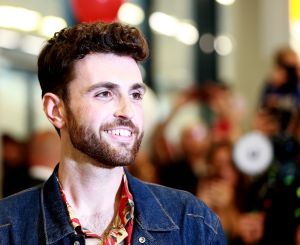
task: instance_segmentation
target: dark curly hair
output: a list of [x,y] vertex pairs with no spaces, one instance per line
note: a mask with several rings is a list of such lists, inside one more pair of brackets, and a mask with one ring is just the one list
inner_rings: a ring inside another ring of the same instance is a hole
[[66,28],[56,33],[53,38],[50,39],[43,48],[38,58],[38,79],[39,79],[42,91],[42,97],[46,92],[51,92],[56,94],[66,101],[68,98],[68,84],[73,78],[73,67],[75,61],[83,58],[87,55],[93,53],[112,53],[120,55],[130,56],[138,62],[147,58],[148,54],[148,46],[146,40],[137,28],[117,23],[111,23],[96,22],[92,23],[81,23],[72,27]]

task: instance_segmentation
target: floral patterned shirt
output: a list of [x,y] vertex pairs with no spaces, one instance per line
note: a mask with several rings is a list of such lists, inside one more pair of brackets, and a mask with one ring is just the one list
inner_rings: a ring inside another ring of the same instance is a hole
[[114,219],[111,227],[109,231],[101,235],[94,233],[87,228],[82,226],[79,220],[76,216],[70,205],[67,200],[62,187],[58,179],[58,181],[63,200],[66,206],[69,215],[70,221],[73,227],[77,234],[83,234],[87,240],[91,238],[99,240],[99,245],[115,245],[122,244],[131,245],[131,240],[133,227],[134,209],[134,204],[132,195],[129,190],[126,176],[124,173],[123,180],[121,190],[121,196],[118,213]]

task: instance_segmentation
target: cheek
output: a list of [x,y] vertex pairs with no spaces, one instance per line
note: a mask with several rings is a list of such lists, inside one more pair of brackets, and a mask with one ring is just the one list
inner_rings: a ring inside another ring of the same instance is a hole
[[97,131],[101,123],[102,125],[103,121],[102,117],[103,117],[102,113],[99,113],[99,111],[89,109],[89,110],[86,108],[81,108],[78,112],[77,110],[77,115],[76,119],[77,123],[86,128],[94,129]]
[[135,119],[139,126],[142,128],[144,127],[144,110],[142,106],[141,105],[137,105],[135,109]]

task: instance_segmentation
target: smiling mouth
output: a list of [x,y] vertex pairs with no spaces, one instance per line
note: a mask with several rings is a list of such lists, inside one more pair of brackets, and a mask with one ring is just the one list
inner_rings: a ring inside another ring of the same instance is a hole
[[103,130],[108,134],[114,136],[129,137],[131,137],[133,134],[131,130],[125,129],[113,129],[111,130]]

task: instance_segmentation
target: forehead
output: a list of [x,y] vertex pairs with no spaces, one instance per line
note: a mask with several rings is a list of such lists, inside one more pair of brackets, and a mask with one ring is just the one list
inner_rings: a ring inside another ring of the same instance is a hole
[[127,84],[129,85],[133,83],[142,83],[142,78],[140,70],[136,61],[132,58],[128,56],[121,56],[113,54],[96,53],[87,55],[82,59],[75,62],[74,67],[74,80],[80,81],[86,84],[91,84],[104,81],[118,83],[126,85]]

